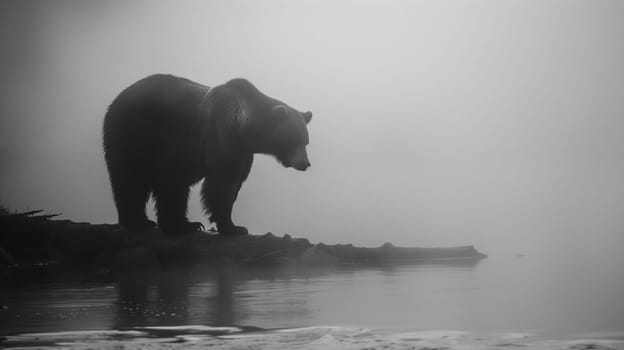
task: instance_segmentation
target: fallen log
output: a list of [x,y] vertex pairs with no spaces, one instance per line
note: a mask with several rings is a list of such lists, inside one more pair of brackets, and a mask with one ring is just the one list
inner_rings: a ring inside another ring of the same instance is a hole
[[303,238],[293,238],[289,234],[281,237],[271,234],[228,237],[211,232],[202,232],[176,237],[168,236],[157,230],[138,233],[125,231],[120,225],[80,223],[67,220],[53,220],[51,215],[38,215],[40,210],[21,214],[0,215],[0,246],[4,266],[28,263],[47,264],[55,263],[70,264],[98,261],[110,266],[120,266],[139,255],[165,261],[218,262],[226,261],[241,266],[275,266],[287,264],[300,264],[306,266],[354,264],[375,265],[429,263],[476,262],[487,257],[471,246],[444,248],[418,248],[396,247],[389,243],[377,248],[356,247],[351,244],[314,244]]

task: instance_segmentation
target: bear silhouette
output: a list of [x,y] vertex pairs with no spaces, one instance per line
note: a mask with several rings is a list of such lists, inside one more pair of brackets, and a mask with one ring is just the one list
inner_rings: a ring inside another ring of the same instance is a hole
[[241,186],[249,174],[255,153],[273,155],[283,166],[305,171],[310,165],[306,149],[309,139],[307,128],[312,116],[312,112],[301,112],[276,99],[266,96],[246,79],[234,79],[212,88],[187,79],[170,75],[156,74],[138,81],[121,92],[109,107],[104,119],[103,142],[105,157],[120,224],[131,231],[140,231],[152,228],[157,224],[147,219],[145,207],[150,194],[154,196],[159,228],[168,234],[180,234],[202,230],[201,223],[188,221],[187,214],[189,187],[203,180],[201,194],[203,206],[211,222],[216,223],[219,233],[227,235],[247,234],[247,228],[232,223],[231,212]]

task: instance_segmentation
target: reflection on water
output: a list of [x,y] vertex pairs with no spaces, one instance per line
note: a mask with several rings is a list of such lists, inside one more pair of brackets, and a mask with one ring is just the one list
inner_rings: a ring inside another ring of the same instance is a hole
[[[0,287],[1,304],[0,317],[3,334],[76,330],[124,329],[149,326],[170,326],[196,324],[216,326],[246,325],[267,328],[281,328],[306,326],[321,322],[333,323],[342,321],[334,315],[344,311],[341,305],[352,305],[352,309],[344,315],[356,316],[349,324],[361,322],[359,313],[374,306],[383,307],[390,295],[375,297],[371,292],[396,293],[401,284],[399,279],[409,278],[410,271],[470,271],[475,263],[451,264],[407,268],[389,267],[384,269],[345,267],[338,269],[305,269],[289,267],[274,269],[242,269],[226,264],[218,266],[190,266],[172,263],[162,264],[153,261],[148,264],[128,265],[116,273],[113,279],[103,281],[86,273],[69,274],[65,271],[61,280],[54,273],[31,283]],[[364,305],[353,305],[354,300]]]
[[23,284],[4,285],[0,287],[0,316],[1,334],[79,330],[136,329],[143,327],[198,325],[221,326],[248,326],[268,329],[328,325],[379,328],[432,329],[453,329],[482,332],[507,331],[555,332],[610,331],[624,329],[624,307],[620,297],[624,294],[624,281],[599,273],[600,266],[579,265],[576,269],[567,263],[545,265],[532,256],[521,259],[512,257],[491,257],[475,265],[422,265],[379,268],[344,268],[329,270],[310,270],[293,268],[271,269],[241,269],[225,264],[221,266],[185,266],[172,263],[129,264],[108,280],[77,274],[70,279],[50,275],[40,281]]

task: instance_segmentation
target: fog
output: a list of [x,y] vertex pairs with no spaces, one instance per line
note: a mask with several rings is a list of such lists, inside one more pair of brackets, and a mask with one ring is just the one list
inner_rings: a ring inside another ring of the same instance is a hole
[[[3,205],[15,210],[42,209],[76,221],[116,222],[116,215],[101,146],[101,129],[104,112],[117,93],[136,80],[156,72],[176,74],[212,86],[236,77],[246,77],[265,93],[315,115],[309,126],[311,168],[304,173],[283,168],[271,157],[257,156],[248,181],[244,184],[234,210],[234,221],[259,234],[269,231],[329,243],[349,242],[362,246],[376,246],[387,242],[407,246],[475,245],[484,253],[579,254],[614,257],[624,242],[624,137],[624,20],[624,3],[613,1],[273,1],[161,1],[157,2],[1,1],[0,6],[1,83],[0,88],[0,200]],[[206,222],[195,188],[190,199],[189,217]]]

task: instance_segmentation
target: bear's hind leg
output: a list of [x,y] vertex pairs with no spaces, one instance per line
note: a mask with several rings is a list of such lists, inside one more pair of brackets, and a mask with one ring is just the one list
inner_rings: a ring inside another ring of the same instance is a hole
[[167,183],[156,187],[154,191],[155,197],[159,228],[166,233],[173,235],[177,235],[200,231],[204,230],[204,226],[199,222],[189,222],[186,216],[187,211],[189,188],[186,184]]
[[129,176],[111,176],[111,182],[114,198],[118,212],[118,219],[120,224],[130,231],[134,231],[138,232],[148,230],[153,228],[157,225],[148,219],[145,213],[145,206],[147,202],[149,194],[149,187],[143,179],[131,175]]

